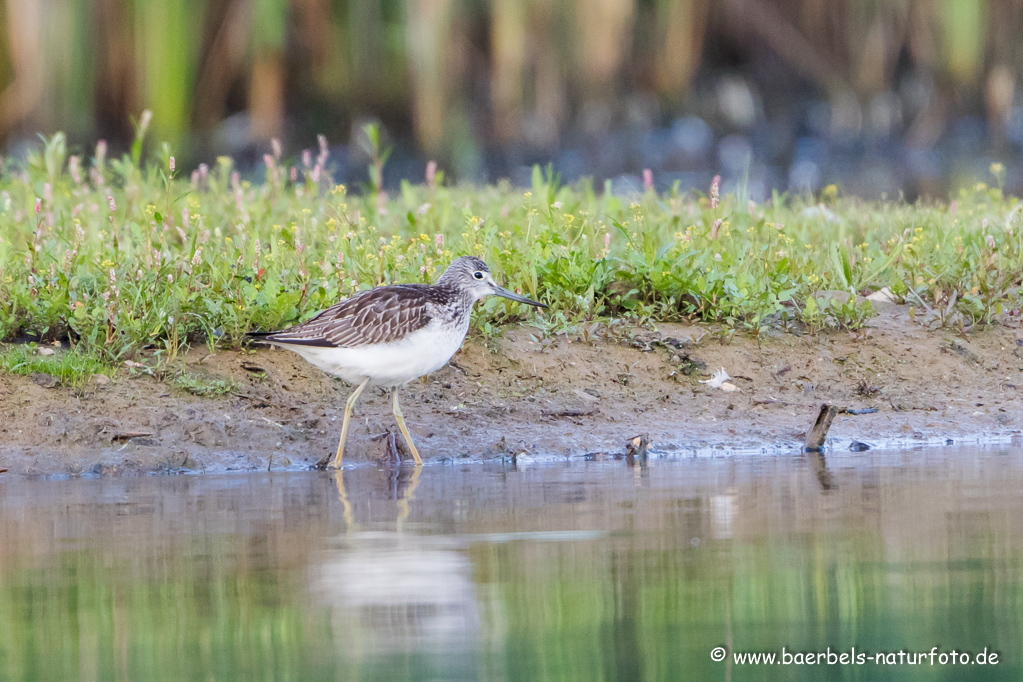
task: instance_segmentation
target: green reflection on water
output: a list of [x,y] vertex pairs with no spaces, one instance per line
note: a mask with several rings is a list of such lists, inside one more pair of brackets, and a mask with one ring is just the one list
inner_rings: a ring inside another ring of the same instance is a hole
[[[340,477],[316,474],[60,481],[7,480],[0,485],[0,678],[33,680],[288,679],[487,679],[532,680],[792,679],[1018,679],[1020,675],[1023,497],[1023,457],[1018,451],[948,451],[835,458],[826,472],[804,457],[677,461],[630,468],[623,462],[528,467],[427,467],[424,472],[353,470]],[[994,650],[1001,656],[998,666],[743,666],[710,660],[710,650],[722,644],[736,651],[867,651]]]

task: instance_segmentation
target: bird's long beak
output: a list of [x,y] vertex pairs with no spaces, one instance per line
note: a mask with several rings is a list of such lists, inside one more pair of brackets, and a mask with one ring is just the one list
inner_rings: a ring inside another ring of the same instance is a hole
[[493,294],[499,296],[521,303],[546,309],[549,307],[546,305],[515,293],[502,287],[493,284]]

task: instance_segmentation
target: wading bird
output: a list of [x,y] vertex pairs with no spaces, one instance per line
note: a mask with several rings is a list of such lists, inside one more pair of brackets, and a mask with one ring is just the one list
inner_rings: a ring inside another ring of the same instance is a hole
[[293,351],[321,370],[356,386],[346,402],[338,449],[329,467],[340,467],[351,414],[356,400],[367,385],[391,388],[394,417],[417,465],[422,461],[404,421],[399,404],[398,389],[413,380],[442,368],[460,347],[469,328],[471,310],[476,301],[490,295],[496,295],[518,302],[543,308],[547,306],[498,286],[486,264],[480,258],[466,256],[453,260],[435,284],[395,284],[362,291],[329,307],[310,320],[285,330],[267,334],[254,334],[258,339]]

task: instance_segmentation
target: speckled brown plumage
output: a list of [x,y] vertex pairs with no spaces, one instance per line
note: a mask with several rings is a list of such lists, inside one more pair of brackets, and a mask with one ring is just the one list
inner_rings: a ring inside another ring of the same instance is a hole
[[[417,284],[403,284],[380,287],[360,292],[331,306],[309,321],[263,338],[268,341],[298,345],[350,348],[395,341],[426,326],[437,313],[435,306],[450,306],[453,298],[461,298],[457,292],[446,287]],[[466,300],[465,308],[472,304]]]

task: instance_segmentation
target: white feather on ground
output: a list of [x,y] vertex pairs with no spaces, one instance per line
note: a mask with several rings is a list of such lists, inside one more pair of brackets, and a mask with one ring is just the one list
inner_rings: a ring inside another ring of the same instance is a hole
[[718,371],[714,372],[710,380],[701,380],[700,383],[704,383],[709,387],[723,390],[727,392],[737,391],[739,388],[730,382],[731,378],[722,366]]

